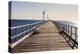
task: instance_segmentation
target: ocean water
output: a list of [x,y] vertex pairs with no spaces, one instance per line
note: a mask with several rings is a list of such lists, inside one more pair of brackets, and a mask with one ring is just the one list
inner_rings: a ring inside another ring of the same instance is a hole
[[78,27],[78,23],[67,21],[57,21],[60,23],[70,25],[76,27]]
[[9,27],[13,27],[22,25],[35,23],[36,22],[43,21],[41,20],[24,20],[14,19],[10,19],[9,22]]

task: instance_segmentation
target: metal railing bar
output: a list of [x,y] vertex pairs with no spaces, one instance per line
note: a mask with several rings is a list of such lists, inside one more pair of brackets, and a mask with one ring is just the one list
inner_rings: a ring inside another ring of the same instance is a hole
[[23,32],[11,37],[11,39],[12,39],[18,36],[31,30],[37,27],[38,26],[34,27],[28,30]]

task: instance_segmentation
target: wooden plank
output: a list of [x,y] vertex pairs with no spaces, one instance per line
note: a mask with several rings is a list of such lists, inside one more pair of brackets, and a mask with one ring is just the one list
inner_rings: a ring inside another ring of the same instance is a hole
[[48,22],[42,26],[41,27],[38,31],[37,29],[37,32],[33,34],[29,37],[27,38],[22,42],[16,46],[12,49],[14,53],[15,52],[30,52],[39,51],[43,51],[56,50],[66,50],[71,49],[71,48],[65,40],[58,32],[58,30],[57,30],[55,25],[53,24],[51,23],[53,22]]

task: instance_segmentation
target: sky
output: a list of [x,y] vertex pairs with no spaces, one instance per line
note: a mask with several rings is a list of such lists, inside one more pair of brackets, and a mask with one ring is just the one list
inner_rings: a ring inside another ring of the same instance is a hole
[[71,21],[75,21],[75,23],[78,19],[78,6],[77,5],[67,4],[62,4],[48,3],[43,3],[29,2],[23,2],[17,1],[13,1],[12,4],[12,16],[11,14],[12,19],[29,19],[38,20],[42,20],[43,18],[43,13],[42,15],[44,9],[45,11],[45,19],[47,19],[46,17],[48,14],[48,18],[50,18],[52,20],[58,20]]

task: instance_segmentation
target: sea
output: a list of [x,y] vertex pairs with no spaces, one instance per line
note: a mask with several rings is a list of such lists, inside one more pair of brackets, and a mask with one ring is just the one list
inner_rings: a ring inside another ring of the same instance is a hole
[[[35,23],[43,20],[30,20],[18,19],[9,19],[9,27],[13,27],[22,25]],[[78,23],[67,21],[56,21],[61,23],[63,24],[72,25],[70,26],[78,27]]]
[[73,26],[78,28],[78,23],[73,21],[74,22],[66,21],[56,21],[62,24],[65,24]]
[[23,25],[28,24],[37,23],[35,22],[43,21],[41,20],[28,20],[16,19],[9,19],[9,27],[14,27]]

